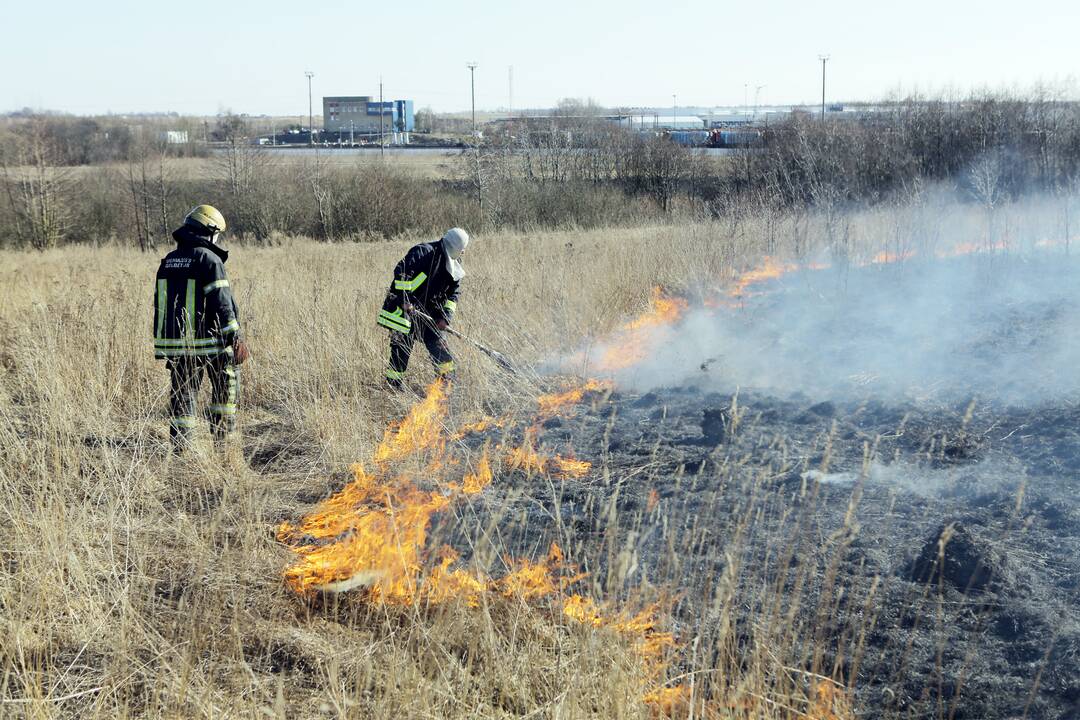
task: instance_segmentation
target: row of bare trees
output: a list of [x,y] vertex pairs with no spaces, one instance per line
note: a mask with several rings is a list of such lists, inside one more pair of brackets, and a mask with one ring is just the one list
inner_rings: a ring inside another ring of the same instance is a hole
[[287,158],[250,143],[252,132],[242,117],[222,116],[212,131],[222,145],[197,171],[174,157],[173,149],[155,134],[127,142],[122,162],[73,169],[66,164],[63,142],[48,118],[30,118],[0,131],[0,245],[46,249],[69,241],[98,242],[115,238],[148,249],[163,241],[191,205],[209,200],[222,208],[236,232],[264,242],[280,232],[326,239],[385,237],[431,232],[448,225],[497,228],[586,227],[657,220],[676,214],[719,218],[756,208],[791,214],[823,213],[843,245],[845,211],[851,204],[906,200],[933,185],[948,187],[991,211],[1004,200],[1034,190],[1072,197],[1080,196],[1080,105],[1049,97],[1011,98],[986,95],[957,102],[909,100],[839,121],[799,115],[769,128],[765,145],[720,158],[683,148],[654,133],[634,132],[607,121],[594,105],[565,103],[553,117],[493,125],[461,155],[453,178],[436,179],[408,174],[390,162],[354,164],[326,152]]

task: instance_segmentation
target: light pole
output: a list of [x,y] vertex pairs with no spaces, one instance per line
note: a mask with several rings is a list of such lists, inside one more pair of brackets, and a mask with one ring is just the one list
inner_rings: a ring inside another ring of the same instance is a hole
[[673,115],[672,130],[676,130],[677,120],[677,109],[676,94],[672,94],[673,102]]
[[755,90],[754,119],[756,120],[756,116],[758,111],[759,103],[759,99],[760,91],[767,86],[765,85],[759,85],[755,87]]
[[311,71],[305,71],[305,76],[307,77],[309,88],[309,145],[314,145],[313,111],[312,96],[312,79],[315,74]]
[[466,64],[466,66],[470,71],[471,95],[471,103],[472,129],[474,137],[477,135],[477,130],[475,106],[475,70],[479,63],[473,61]]
[[823,122],[825,119],[825,113],[826,109],[825,105],[826,79],[826,62],[830,59],[830,55],[818,55],[822,65],[822,90],[821,113],[821,118]]

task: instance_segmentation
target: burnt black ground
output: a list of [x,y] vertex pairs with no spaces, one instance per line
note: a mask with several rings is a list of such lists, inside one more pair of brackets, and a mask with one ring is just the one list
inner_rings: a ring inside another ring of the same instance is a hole
[[[478,553],[485,541],[520,555],[538,555],[554,539],[590,574],[584,585],[596,597],[619,598],[654,586],[674,593],[674,628],[683,644],[715,649],[719,643],[749,656],[764,646],[805,670],[835,677],[854,687],[862,713],[869,717],[1080,718],[1080,501],[1076,500],[1080,459],[1080,406],[1071,401],[1026,408],[959,403],[953,406],[798,396],[779,397],[760,392],[714,393],[684,386],[641,394],[599,393],[545,424],[538,438],[547,452],[572,452],[595,464],[587,477],[572,480],[506,473],[463,513],[478,515],[482,523],[442,522],[443,534],[465,533],[451,528],[484,526],[486,537],[453,537],[453,544]],[[520,438],[520,429],[470,437],[467,445]],[[937,541],[948,534],[943,559]]]

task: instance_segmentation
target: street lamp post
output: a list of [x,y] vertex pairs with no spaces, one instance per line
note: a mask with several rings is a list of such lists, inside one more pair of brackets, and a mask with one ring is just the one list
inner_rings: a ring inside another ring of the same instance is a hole
[[477,62],[474,61],[467,63],[466,67],[470,70],[471,98],[471,108],[472,130],[475,138],[477,135],[477,129],[475,105],[475,69],[479,66]]
[[305,71],[305,76],[307,77],[309,89],[309,145],[314,145],[313,109],[312,98],[312,79],[315,74],[311,71]]
[[676,94],[672,94],[673,102],[673,115],[672,130],[675,130],[677,125],[677,98]]
[[830,59],[830,55],[818,55],[822,65],[822,89],[821,112],[821,118],[824,122],[826,109],[825,103],[826,79],[826,62]]

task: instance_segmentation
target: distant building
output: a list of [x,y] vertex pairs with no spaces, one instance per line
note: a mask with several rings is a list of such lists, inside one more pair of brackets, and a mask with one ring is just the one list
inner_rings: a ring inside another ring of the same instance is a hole
[[170,130],[159,132],[158,137],[159,141],[172,145],[187,144],[189,141],[188,131],[184,130]]
[[610,119],[625,127],[644,130],[702,130],[706,127],[704,119],[696,116],[665,114],[659,112],[652,114],[641,114],[614,116],[610,116]]
[[324,133],[341,133],[370,134],[382,132],[389,134],[413,132],[414,128],[413,100],[394,100],[381,103],[368,96],[334,96],[323,98]]

